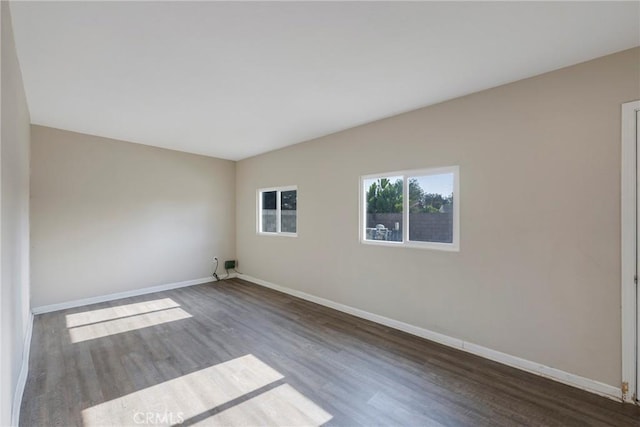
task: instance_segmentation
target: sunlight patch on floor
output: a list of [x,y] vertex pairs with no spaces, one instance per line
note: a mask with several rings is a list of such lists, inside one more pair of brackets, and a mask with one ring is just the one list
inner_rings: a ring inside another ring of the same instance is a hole
[[67,328],[71,328],[85,325],[95,323],[142,314],[173,308],[180,307],[180,305],[170,298],[161,299],[141,302],[137,303],[99,309],[78,313],[69,314],[65,316]]
[[[284,378],[281,374],[254,356],[250,354],[185,375],[88,408],[82,411],[83,426],[89,426],[176,425],[184,422],[188,425],[223,425],[227,426],[242,425],[320,425],[333,417],[286,383],[263,392],[258,390]],[[257,391],[258,395],[243,400],[243,396]],[[208,412],[217,408],[221,410],[217,413],[208,417]],[[219,408],[225,404],[230,407]]]
[[145,328],[174,321],[186,319],[192,317],[190,314],[180,308],[170,308],[167,309],[105,321],[71,328],[68,329],[72,343],[76,343],[131,331]]
[[319,426],[331,420],[332,416],[286,383],[252,398],[192,425],[204,427],[213,425],[219,426]]

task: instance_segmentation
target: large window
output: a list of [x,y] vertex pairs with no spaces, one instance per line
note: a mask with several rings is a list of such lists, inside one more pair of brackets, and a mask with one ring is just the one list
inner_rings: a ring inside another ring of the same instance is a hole
[[449,167],[369,175],[361,177],[361,241],[365,243],[426,248],[458,251],[459,247],[459,167]]
[[286,187],[263,189],[258,190],[258,233],[281,235],[297,236],[297,187],[293,186]]

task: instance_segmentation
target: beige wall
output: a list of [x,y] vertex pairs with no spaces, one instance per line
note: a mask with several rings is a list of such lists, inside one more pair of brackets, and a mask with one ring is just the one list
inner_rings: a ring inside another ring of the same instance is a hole
[[211,276],[213,256],[231,260],[235,255],[235,166],[234,162],[37,126],[32,126],[31,242],[32,306],[34,307]]
[[[236,171],[237,254],[244,273],[261,279],[461,339],[618,387],[621,379],[620,260],[620,103],[640,98],[640,52],[637,48],[373,123],[239,162]],[[363,245],[358,241],[358,188],[360,175],[382,172],[459,164],[461,184],[461,250],[457,253]],[[298,238],[281,238],[255,235],[256,189],[281,185],[298,185]]]
[[0,300],[1,309],[0,370],[0,425],[9,425],[11,421],[11,413],[23,355],[25,336],[30,315],[29,304],[29,158],[30,118],[25,95],[20,68],[15,49],[10,12],[8,2],[2,1],[0,6],[1,22],[1,53],[0,57],[1,90],[1,107],[0,162],[1,180],[0,203],[1,268]]

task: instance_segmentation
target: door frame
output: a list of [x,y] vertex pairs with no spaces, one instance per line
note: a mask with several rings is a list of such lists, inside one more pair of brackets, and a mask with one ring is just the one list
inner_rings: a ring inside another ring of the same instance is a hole
[[628,402],[637,403],[638,391],[638,300],[636,280],[637,271],[638,185],[638,150],[636,141],[637,133],[636,115],[640,108],[640,100],[622,104],[622,119],[621,134],[622,140],[621,163],[621,309],[622,331],[622,400]]

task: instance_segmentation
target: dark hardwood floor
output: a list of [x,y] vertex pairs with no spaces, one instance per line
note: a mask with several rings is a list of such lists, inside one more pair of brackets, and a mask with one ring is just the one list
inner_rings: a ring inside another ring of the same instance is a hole
[[21,426],[130,425],[182,424],[187,425],[305,425],[318,424],[348,426],[640,426],[640,407],[619,403],[505,366],[237,279],[223,281],[39,315],[35,318],[28,379],[21,408]]

